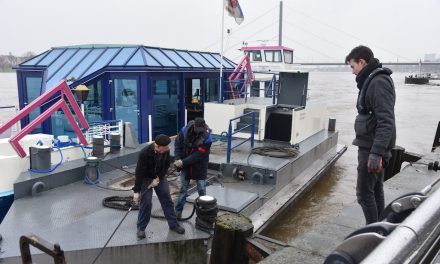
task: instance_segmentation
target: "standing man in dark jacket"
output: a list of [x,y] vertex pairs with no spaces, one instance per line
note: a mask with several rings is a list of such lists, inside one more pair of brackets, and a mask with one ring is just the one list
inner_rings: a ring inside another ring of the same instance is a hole
[[[178,224],[174,209],[174,205],[170,194],[168,182],[166,178],[166,174],[170,165],[169,145],[171,141],[168,136],[162,134],[155,137],[155,142],[142,149],[139,156],[135,172],[135,184],[133,188],[134,195],[133,200],[136,205],[140,201],[137,225],[137,235],[138,239],[142,239],[146,237],[145,230],[150,220],[152,205],[152,193],[154,189],[159,200],[170,229],[180,234],[185,233],[185,229]],[[153,181],[159,181],[157,185],[153,184]],[[154,188],[149,188],[150,184]]]
[[355,129],[356,137],[352,143],[358,147],[358,174],[356,191],[358,203],[361,205],[367,224],[377,222],[384,208],[384,193],[383,188],[384,170],[391,156],[391,150],[395,145],[396,133],[394,109],[395,101],[395,90],[392,78],[390,76],[392,72],[391,70],[382,66],[378,59],[374,58],[373,52],[367,46],[357,46],[346,57],[345,62],[351,66],[352,73],[356,75],[356,80],[359,91],[357,102],[357,108],[358,114],[355,121]]
[[182,128],[175,140],[175,160],[174,164],[176,168],[182,169],[181,176],[181,186],[176,208],[176,215],[180,220],[186,200],[188,186],[191,179],[196,180],[198,193],[200,197],[206,194],[206,181],[210,149],[212,142],[212,138],[208,128],[203,118],[198,117],[195,120],[189,121],[187,125]]

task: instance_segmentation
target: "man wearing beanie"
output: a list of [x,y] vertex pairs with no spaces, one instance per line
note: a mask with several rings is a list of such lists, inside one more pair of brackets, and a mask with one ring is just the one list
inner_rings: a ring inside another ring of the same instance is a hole
[[[166,174],[170,165],[169,145],[171,141],[169,137],[162,134],[155,137],[155,142],[147,146],[140,151],[135,173],[135,184],[133,188],[133,203],[138,204],[140,199],[137,227],[137,235],[138,239],[142,239],[146,237],[145,230],[150,220],[152,205],[152,200],[153,188],[154,189],[159,200],[170,229],[180,234],[185,234],[185,229],[178,224],[174,209],[174,205],[170,195],[169,186],[166,178]],[[153,180],[158,181],[157,186],[153,185]],[[154,187],[148,188],[151,184]]]
[[212,138],[204,119],[200,117],[198,117],[194,120],[189,121],[187,125],[182,128],[175,140],[175,159],[174,166],[177,168],[182,170],[181,175],[181,184],[180,193],[177,201],[176,210],[176,214],[179,220],[181,218],[186,199],[188,186],[191,179],[196,180],[198,193],[200,197],[206,194],[206,181],[210,149],[212,142]]

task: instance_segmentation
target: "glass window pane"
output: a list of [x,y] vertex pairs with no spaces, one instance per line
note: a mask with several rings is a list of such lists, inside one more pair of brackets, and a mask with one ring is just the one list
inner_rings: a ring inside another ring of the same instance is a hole
[[129,58],[137,48],[129,47],[131,48],[123,48],[119,53],[111,62],[109,65],[112,66],[124,66],[127,61]]
[[177,55],[175,51],[171,50],[167,50],[163,49],[162,51],[169,57],[180,67],[190,67],[190,65],[183,60],[179,55]]
[[218,79],[206,79],[206,93],[205,102],[213,102],[218,101]]
[[159,134],[165,134],[171,136],[176,135],[179,129],[178,124],[178,120],[179,90],[179,80],[152,80],[152,85],[153,91],[158,92],[153,94],[152,103],[152,118],[153,116],[152,123],[153,127],[152,130],[153,134],[152,139]]
[[86,55],[90,50],[91,49],[81,49],[57,72],[47,81],[46,87],[49,88],[51,87],[63,79],[68,77],[70,76],[66,76]]
[[176,67],[176,65],[158,49],[149,48],[145,48],[162,66],[167,67]]
[[[223,59],[223,67],[226,68],[235,68],[235,65],[231,64],[224,56]],[[221,56],[219,54],[212,54],[212,56],[214,56],[219,62],[221,58]],[[219,65],[218,68],[220,67]]]
[[[26,94],[25,103],[26,105],[30,103],[40,96],[42,81],[42,77],[26,77],[25,80],[25,88]],[[29,117],[29,122],[33,120],[40,115],[40,109],[39,107],[35,109],[28,115]],[[41,133],[42,129],[41,125],[39,125],[31,132],[34,133]]]
[[82,61],[82,62],[75,67],[75,69],[68,75],[76,79],[79,79],[84,71],[93,63],[96,59],[105,49],[93,49]]
[[77,52],[77,49],[68,49],[49,66],[47,70],[47,74],[48,78],[51,78],[54,73],[59,70],[74,53]]
[[143,53],[145,58],[147,62],[146,66],[161,66],[151,55],[144,50],[143,49]]
[[135,131],[137,137],[138,133],[138,108],[137,97],[138,99],[137,90],[137,79],[114,79],[114,85],[115,103],[114,101],[115,109],[115,119],[121,119],[125,122],[131,122]]
[[190,56],[188,52],[182,51],[177,51],[177,53],[183,57],[192,67],[201,67],[203,66],[192,57]]
[[255,50],[257,51],[252,51],[252,61],[262,61],[261,51],[259,50]]
[[130,60],[126,65],[133,66],[144,66],[145,64],[142,55],[142,49],[139,49],[136,53]]
[[265,51],[265,58],[266,62],[273,62],[273,51]]
[[93,63],[93,64],[87,71],[83,76],[86,76],[106,66],[109,62],[114,56],[119,49],[117,48],[112,48],[108,49],[100,56],[98,60]]
[[41,59],[49,52],[44,52],[44,53],[37,56],[33,58],[22,64],[23,65],[27,66],[31,66],[38,62]]
[[95,122],[102,121],[102,89],[101,80],[98,81],[98,82],[88,85],[89,91],[87,99],[84,103],[85,105],[85,117],[88,122]]
[[211,65],[214,65],[214,67],[220,67],[220,62],[218,61],[213,57],[210,54],[206,53],[199,53],[209,62],[210,62]]
[[285,63],[287,63],[292,64],[293,62],[293,51],[284,50],[284,59]]
[[46,66],[48,65],[58,57],[65,49],[54,49],[50,51],[50,52],[42,61],[37,64],[40,66]]
[[209,68],[213,68],[214,66],[210,64],[207,60],[198,53],[194,52],[190,52],[191,55],[205,67]]
[[281,51],[279,50],[273,51],[274,53],[274,62],[282,62],[282,60]]

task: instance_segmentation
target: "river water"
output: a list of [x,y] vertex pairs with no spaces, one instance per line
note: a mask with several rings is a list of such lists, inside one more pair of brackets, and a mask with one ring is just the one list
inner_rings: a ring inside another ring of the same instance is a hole
[[[352,203],[355,199],[355,192],[357,157],[357,150],[351,143],[354,137],[353,123],[356,115],[355,106],[358,91],[355,85],[354,76],[347,68],[347,72],[310,72],[309,79],[309,95],[311,99],[326,103],[331,117],[336,118],[336,127],[339,132],[339,143],[349,146],[346,153],[337,161],[335,165],[311,191],[307,193],[293,209],[286,213],[282,219],[264,234],[287,243],[296,236],[312,228],[328,215],[333,214],[342,208],[345,203]],[[404,76],[409,74],[397,72],[392,75],[396,89],[396,104],[395,109],[397,132],[397,145],[404,147],[408,151],[422,154],[430,151],[434,138],[437,125],[440,120],[440,86],[420,85],[404,85]],[[16,73],[0,73],[0,106],[11,105],[18,105]],[[0,122],[12,115],[14,111],[8,110],[0,111]],[[346,201],[347,194],[351,195],[352,201]]]

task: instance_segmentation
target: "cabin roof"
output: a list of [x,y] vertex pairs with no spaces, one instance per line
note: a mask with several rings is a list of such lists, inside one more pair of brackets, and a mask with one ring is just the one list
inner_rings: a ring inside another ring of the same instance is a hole
[[283,50],[294,51],[293,49],[288,47],[282,46],[246,46],[241,48],[242,51],[251,50]]
[[[79,80],[96,72],[104,68],[113,69],[118,69],[119,71],[137,69],[151,69],[157,71],[186,71],[190,70],[205,71],[219,70],[221,57],[219,53],[195,51],[137,45],[88,44],[90,45],[79,45],[54,47],[20,64],[17,68],[19,70],[46,70],[46,87],[50,87],[63,79],[72,80]],[[235,69],[235,63],[228,58],[223,57],[223,69]]]

